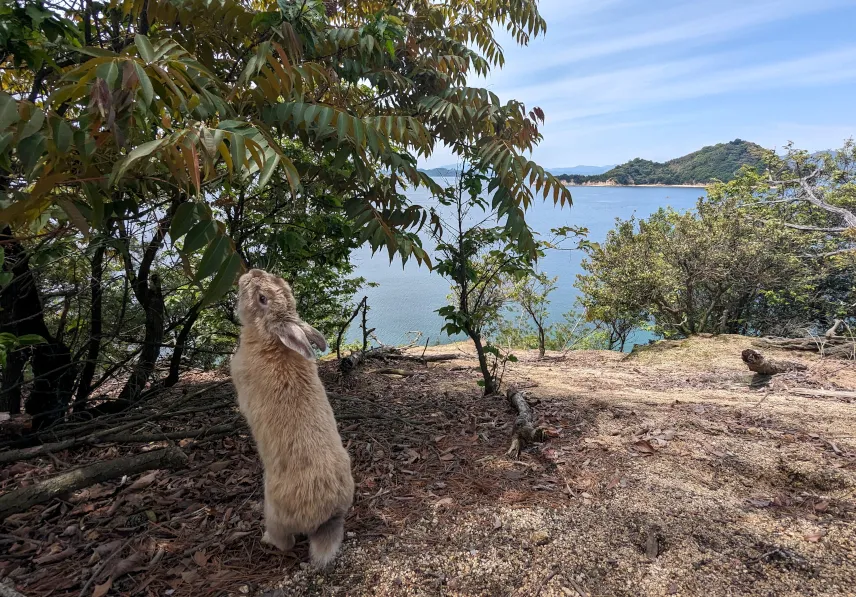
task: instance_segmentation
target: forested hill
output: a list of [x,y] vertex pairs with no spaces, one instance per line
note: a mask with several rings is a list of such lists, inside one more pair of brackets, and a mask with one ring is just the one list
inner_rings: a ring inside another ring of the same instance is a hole
[[621,185],[662,184],[667,185],[690,184],[706,184],[715,180],[730,181],[744,164],[758,166],[761,162],[760,156],[763,149],[759,145],[738,139],[730,142],[705,147],[700,150],[664,163],[660,163],[638,158],[617,166],[602,174],[589,176],[577,175],[562,175],[557,178],[572,184],[587,184],[610,183]]

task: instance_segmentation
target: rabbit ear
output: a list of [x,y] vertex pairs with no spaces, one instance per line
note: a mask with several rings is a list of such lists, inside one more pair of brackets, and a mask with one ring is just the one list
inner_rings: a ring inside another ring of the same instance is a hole
[[309,360],[315,360],[316,355],[304,332],[298,324],[289,322],[277,326],[276,334],[281,342],[288,348],[303,356]]
[[299,325],[309,342],[321,351],[326,351],[327,347],[327,343],[325,337],[317,329],[302,321]]

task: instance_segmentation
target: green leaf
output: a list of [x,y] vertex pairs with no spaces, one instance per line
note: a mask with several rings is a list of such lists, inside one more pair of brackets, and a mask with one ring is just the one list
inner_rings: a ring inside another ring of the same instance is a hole
[[136,147],[128,154],[124,160],[117,162],[111,175],[110,182],[111,185],[115,184],[124,174],[133,162],[149,155],[169,141],[167,137],[146,142]]
[[84,239],[88,241],[90,233],[89,223],[75,204],[71,200],[65,199],[60,199],[57,202],[66,214],[71,222],[83,235]]
[[115,60],[100,64],[96,69],[96,76],[106,81],[109,88],[111,89],[115,88],[119,73],[119,69]]
[[189,232],[196,220],[196,205],[193,201],[180,204],[173,217],[171,224],[169,233],[173,243]]
[[208,277],[215,273],[231,251],[231,244],[229,238],[224,235],[219,235],[215,240],[208,245],[201,259],[195,278],[198,281]]
[[33,113],[29,121],[24,126],[19,138],[19,142],[33,135],[41,129],[45,119],[45,113],[41,110],[36,108]]
[[244,169],[244,164],[246,153],[244,138],[239,133],[232,133],[229,139],[232,156],[234,171],[236,176],[240,177]]
[[44,152],[45,144],[45,137],[41,134],[34,134],[19,142],[17,148],[17,152],[23,166],[25,174],[29,176]]
[[243,264],[241,258],[236,252],[232,252],[220,268],[218,272],[206,290],[202,300],[203,306],[209,305],[226,294],[235,283],[237,277],[241,272],[243,268]]
[[57,118],[54,123],[53,132],[54,142],[58,152],[66,154],[73,140],[73,131],[64,118]]
[[266,159],[258,183],[259,190],[264,188],[273,174],[279,162],[279,155],[274,154]]
[[17,341],[18,345],[23,346],[28,346],[46,343],[46,340],[42,336],[34,334],[29,334],[17,337]]
[[135,62],[134,67],[140,83],[140,91],[145,106],[150,106],[154,98],[154,91],[152,83],[145,71],[145,69]]
[[4,131],[10,126],[18,122],[20,119],[18,112],[18,104],[11,96],[4,92],[0,92],[0,131]]
[[0,154],[2,154],[6,149],[11,141],[14,137],[14,132],[7,132],[5,133],[0,133]]
[[216,225],[211,221],[202,221],[192,227],[185,237],[182,249],[185,253],[190,254],[195,252],[207,245],[216,233]]
[[155,58],[155,53],[150,41],[146,36],[139,34],[135,35],[135,44],[141,58],[147,63],[153,62]]

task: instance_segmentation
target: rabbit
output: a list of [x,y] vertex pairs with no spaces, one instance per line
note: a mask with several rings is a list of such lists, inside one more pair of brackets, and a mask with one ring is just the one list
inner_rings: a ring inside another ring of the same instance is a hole
[[262,541],[286,552],[294,546],[294,534],[309,535],[310,557],[314,567],[323,568],[335,558],[343,540],[345,515],[352,504],[354,488],[350,458],[342,443],[333,412],[318,374],[312,343],[321,350],[326,350],[326,342],[322,334],[299,318],[291,288],[285,280],[259,269],[253,269],[239,278],[237,311],[241,327],[239,347],[230,363],[231,374],[237,393],[239,408],[250,426],[264,469],[264,507],[265,529]]

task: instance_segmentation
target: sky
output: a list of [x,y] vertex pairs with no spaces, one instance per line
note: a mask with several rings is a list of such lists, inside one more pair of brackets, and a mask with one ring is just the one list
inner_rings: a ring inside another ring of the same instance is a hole
[[[637,157],[661,161],[685,155],[704,146],[740,138],[777,150],[791,140],[799,148],[815,151],[838,147],[856,131],[856,0],[716,0],[674,1],[646,0],[540,0],[540,10],[547,22],[547,33],[521,48],[503,31],[498,37],[505,51],[506,65],[485,79],[472,77],[471,84],[488,88],[503,100],[516,99],[545,110],[544,139],[533,155],[538,164],[548,168],[616,164]],[[440,147],[423,165],[433,167],[455,163],[452,153]]]

